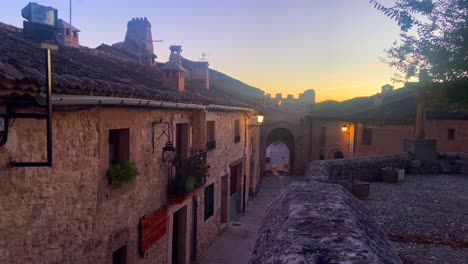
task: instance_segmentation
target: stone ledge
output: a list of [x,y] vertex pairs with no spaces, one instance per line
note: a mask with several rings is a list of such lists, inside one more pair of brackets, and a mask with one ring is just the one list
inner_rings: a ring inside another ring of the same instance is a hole
[[270,206],[260,228],[250,264],[271,263],[361,263],[386,264],[401,263],[400,259],[392,245],[388,240],[385,233],[369,215],[368,211],[353,197],[346,192],[342,187],[333,184],[315,181],[293,183],[283,192],[276,199]]
[[378,181],[381,174],[380,170],[385,167],[406,168],[411,158],[410,154],[403,153],[403,154],[392,155],[370,156],[347,159],[331,160],[313,161],[309,163],[306,172],[306,179],[310,181],[320,181],[318,182],[330,181],[335,182],[341,180],[350,180],[353,175],[357,180],[368,181]]

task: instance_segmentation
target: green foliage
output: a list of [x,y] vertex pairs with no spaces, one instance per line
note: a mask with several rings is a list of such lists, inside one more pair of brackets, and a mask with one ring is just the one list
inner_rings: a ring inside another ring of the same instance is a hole
[[186,176],[185,183],[185,189],[188,193],[192,192],[195,188],[196,183],[196,179],[194,177],[190,176],[188,176],[187,178]]
[[387,63],[405,74],[406,79],[417,75],[419,70],[423,68],[429,69],[435,81],[454,81],[468,79],[468,24],[467,20],[468,14],[468,0],[397,0],[394,6],[388,7],[384,6],[376,0],[369,0],[375,8],[396,21],[402,30],[401,40],[395,43],[390,49],[386,50],[389,59]]
[[111,165],[107,172],[107,176],[113,187],[118,188],[132,181],[135,177],[139,175],[139,172],[132,161],[122,161],[118,163]]

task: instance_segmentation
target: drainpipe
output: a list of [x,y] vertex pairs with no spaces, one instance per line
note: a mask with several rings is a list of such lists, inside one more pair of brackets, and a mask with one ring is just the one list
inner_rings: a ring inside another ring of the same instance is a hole
[[247,155],[246,156],[247,148],[247,129],[248,131],[247,118],[245,113],[244,115],[244,141],[243,160],[244,160],[243,165],[243,192],[242,209],[242,213],[245,213],[246,195],[246,167],[247,159],[246,161]]
[[197,236],[198,216],[198,198],[195,194],[192,199],[193,205],[193,224],[192,247],[192,261],[196,261],[197,257]]

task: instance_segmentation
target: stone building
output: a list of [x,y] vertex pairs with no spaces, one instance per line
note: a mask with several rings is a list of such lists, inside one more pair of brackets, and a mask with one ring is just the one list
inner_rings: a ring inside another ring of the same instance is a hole
[[[21,29],[0,23],[0,175],[0,263],[189,263],[203,255],[210,243],[234,216],[242,212],[251,195],[257,191],[259,180],[259,125],[256,120],[257,111],[245,95],[226,94],[212,85],[210,91],[190,85],[183,90],[164,86],[162,70],[140,63],[139,58],[118,47],[104,45],[96,49],[81,47],[74,49],[62,49],[52,52],[52,115],[44,108],[46,89],[44,62],[44,53],[39,44],[24,38]],[[46,137],[49,119],[51,140]],[[171,160],[171,153],[177,156]]]
[[[374,155],[395,154],[403,152],[403,143],[405,139],[417,137],[415,124],[416,114],[417,83],[407,83],[404,88],[393,90],[387,89],[385,93],[367,97],[354,98],[343,102],[328,101],[314,104],[312,100],[307,104],[299,99],[284,98],[278,93],[274,99],[268,93],[265,97],[264,109],[265,113],[265,123],[261,129],[261,158],[264,168],[268,167],[266,153],[267,147],[276,142],[280,142],[287,146],[289,153],[290,172],[302,174],[309,160],[334,159]],[[424,129],[426,137],[437,140],[437,151],[442,152],[468,152],[468,136],[466,132],[468,124],[468,115],[465,108],[456,108],[438,107],[430,105],[425,108],[425,116]],[[437,90],[433,90],[432,94],[437,94]]]
[[181,66],[186,70],[185,79],[193,85],[202,88],[206,89],[210,89],[209,63],[206,61],[192,61],[183,57],[181,53],[182,53],[182,46],[178,45],[171,45],[170,48],[169,64],[175,63]]
[[[416,90],[414,86],[406,85],[406,88],[388,91],[384,97],[377,95],[366,98],[358,98],[340,103],[320,105],[310,113],[309,117],[312,123],[328,122],[324,129],[327,130],[327,138],[336,144],[337,148],[347,150],[343,157],[352,157],[401,153],[403,149],[403,143],[404,139],[417,137],[415,124],[416,120]],[[468,136],[465,132],[468,125],[468,116],[465,109],[454,109],[432,105],[428,105],[425,110],[424,130],[426,138],[436,139],[438,152],[468,152]],[[335,158],[331,147],[325,146],[324,159],[330,159]],[[330,130],[335,132],[329,133]]]

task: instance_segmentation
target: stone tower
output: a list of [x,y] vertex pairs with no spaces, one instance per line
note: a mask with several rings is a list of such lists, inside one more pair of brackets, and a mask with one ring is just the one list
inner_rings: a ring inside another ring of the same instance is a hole
[[151,25],[147,18],[134,18],[128,22],[127,26],[127,30],[124,42],[124,48],[130,51],[136,55],[140,58],[140,62],[145,64],[154,65],[156,56],[154,53],[152,36],[151,29]]

